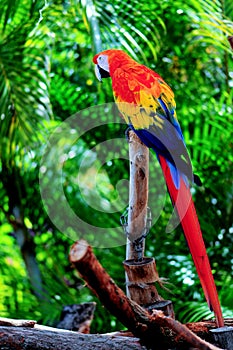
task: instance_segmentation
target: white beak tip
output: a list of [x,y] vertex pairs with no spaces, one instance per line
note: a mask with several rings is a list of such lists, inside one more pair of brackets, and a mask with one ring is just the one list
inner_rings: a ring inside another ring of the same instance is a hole
[[102,80],[98,65],[96,63],[95,68],[95,74],[97,78],[101,83],[102,81]]

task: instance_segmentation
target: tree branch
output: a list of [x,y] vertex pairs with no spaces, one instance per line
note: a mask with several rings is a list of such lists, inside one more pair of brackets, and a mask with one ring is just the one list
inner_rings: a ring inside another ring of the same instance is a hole
[[99,335],[83,334],[75,332],[55,329],[54,328],[36,325],[34,328],[16,327],[7,327],[0,326],[0,349],[9,350],[52,350],[56,349],[63,350],[75,350],[79,349],[88,350],[98,349],[105,350],[146,350],[146,347],[140,345],[139,339],[120,336],[108,335]]
[[125,325],[135,336],[140,338],[144,344],[152,349],[158,349],[160,350],[179,345],[189,344],[196,348],[204,350],[215,350],[220,349],[215,346],[206,342],[193,333],[185,326],[171,318],[164,315],[161,311],[153,310],[151,314],[134,302],[126,297],[124,293],[114,282],[97,260],[91,248],[86,241],[80,240],[73,244],[70,253],[70,260],[81,276],[85,280],[89,287],[98,297],[105,307]]

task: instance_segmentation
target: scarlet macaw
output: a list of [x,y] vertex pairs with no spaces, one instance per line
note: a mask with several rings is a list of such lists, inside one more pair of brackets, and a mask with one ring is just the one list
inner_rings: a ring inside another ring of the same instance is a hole
[[94,56],[95,70],[98,79],[111,77],[112,83],[113,94],[119,110],[128,125],[138,136],[144,144],[155,151],[163,172],[166,182],[169,194],[179,216],[182,227],[199,276],[204,293],[210,309],[214,311],[218,327],[224,326],[223,318],[216,288],[209,262],[199,223],[189,187],[189,181],[194,182],[200,186],[200,180],[198,176],[193,175],[191,162],[186,147],[180,126],[176,116],[174,95],[172,90],[161,77],[161,76],[147,67],[138,63],[122,50],[113,50],[106,50]]

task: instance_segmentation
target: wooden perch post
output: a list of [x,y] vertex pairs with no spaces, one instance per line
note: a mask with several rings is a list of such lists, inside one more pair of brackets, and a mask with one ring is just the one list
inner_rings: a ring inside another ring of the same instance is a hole
[[104,306],[126,326],[135,336],[140,338],[144,344],[152,349],[158,349],[160,350],[186,343],[191,345],[196,348],[204,350],[215,350],[220,349],[215,346],[206,342],[194,334],[186,327],[170,317],[164,315],[162,311],[153,310],[152,314],[138,305],[138,304],[126,297],[124,293],[114,282],[97,260],[91,248],[86,241],[80,240],[72,245],[69,257],[71,262],[92,291],[96,294]]
[[128,135],[129,139],[130,182],[129,193],[129,198],[128,221],[125,229],[127,236],[126,261],[124,261],[124,266],[126,273],[126,286],[127,296],[140,305],[149,309],[154,309],[163,310],[167,316],[175,317],[171,301],[166,301],[159,295],[155,286],[155,282],[159,282],[159,277],[154,259],[144,257],[145,240],[145,236],[148,232],[151,218],[148,218],[148,193],[149,171],[149,149],[141,141],[135,133],[131,130]]
[[126,259],[133,259],[138,260],[137,252],[135,252],[133,242],[140,238],[145,230],[147,223],[148,192],[149,166],[149,150],[140,140],[135,133],[131,130],[128,135],[129,135],[129,150],[130,172],[129,202],[128,219],[128,247],[126,257]]

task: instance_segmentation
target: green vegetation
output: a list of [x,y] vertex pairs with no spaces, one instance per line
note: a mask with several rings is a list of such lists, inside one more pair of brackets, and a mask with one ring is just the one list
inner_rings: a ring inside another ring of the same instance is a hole
[[[35,319],[44,324],[53,325],[57,322],[63,305],[96,300],[71,268],[68,259],[73,233],[69,235],[60,232],[48,216],[41,198],[39,179],[52,190],[55,210],[60,197],[57,188],[59,180],[55,176],[57,154],[51,152],[50,172],[43,178],[41,160],[45,153],[49,135],[70,116],[89,107],[113,101],[110,82],[106,80],[101,86],[95,78],[92,57],[98,50],[110,48],[121,48],[129,52],[134,58],[156,70],[172,87],[176,96],[177,112],[191,156],[195,170],[202,179],[204,186],[194,192],[195,201],[211,262],[225,317],[233,317],[232,303],[233,297],[233,260],[232,255],[233,235],[233,181],[232,131],[233,113],[232,98],[233,76],[232,50],[227,39],[233,32],[233,4],[231,0],[148,1],[142,5],[138,0],[121,1],[61,0],[2,0],[0,6],[0,237],[0,314],[5,317]],[[95,252],[103,265],[119,285],[124,289],[124,274],[122,264],[125,254],[125,247],[112,242],[117,242],[113,227],[119,227],[119,218],[127,204],[127,185],[123,186],[119,181],[128,179],[127,142],[123,142],[125,126],[120,123],[115,125],[110,113],[102,113],[98,108],[91,113],[82,112],[80,122],[71,125],[78,133],[98,120],[99,126],[84,134],[77,144],[70,145],[63,133],[58,134],[58,144],[66,156],[63,172],[63,183],[64,193],[72,210],[86,222],[105,229],[104,240],[113,239],[107,248],[95,248]],[[160,294],[173,300],[177,318],[182,321],[193,321],[212,316],[205,302],[197,276],[180,228],[166,234],[166,227],[171,214],[171,202],[167,201],[147,240],[146,255],[155,257],[160,276],[168,278],[173,295],[161,289]],[[98,303],[92,332],[104,332],[122,328],[114,318]],[[102,142],[118,137],[120,141],[104,162],[99,157]],[[150,188],[152,216],[154,203],[159,200],[159,193]],[[158,165],[151,156],[150,173],[153,181]],[[93,170],[99,169],[96,189],[92,187]],[[89,158],[82,164],[80,156],[90,148]],[[78,185],[78,169],[82,166],[82,189]],[[60,222],[69,222],[68,218],[59,215]],[[100,245],[90,232],[90,241]],[[101,201],[96,200],[96,190]],[[79,230],[77,238],[84,233]],[[94,208],[89,204],[96,203]]]

